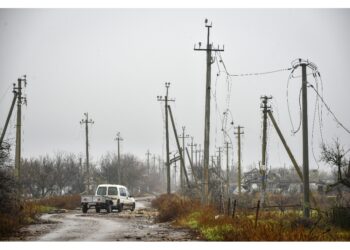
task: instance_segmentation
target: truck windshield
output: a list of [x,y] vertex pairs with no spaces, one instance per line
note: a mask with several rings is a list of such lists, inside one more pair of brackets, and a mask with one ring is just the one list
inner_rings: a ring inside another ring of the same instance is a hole
[[106,195],[106,191],[108,189],[105,187],[99,187],[96,193],[98,195]]

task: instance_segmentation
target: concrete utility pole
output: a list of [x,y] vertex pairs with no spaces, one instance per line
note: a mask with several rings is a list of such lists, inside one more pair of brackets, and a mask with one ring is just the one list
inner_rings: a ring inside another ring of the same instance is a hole
[[308,129],[307,96],[307,70],[306,72],[307,63],[303,63],[301,64],[302,72],[302,121],[303,143],[303,181],[304,203],[304,217],[309,218],[310,216],[310,211],[309,188],[309,163],[308,140]]
[[266,162],[266,157],[267,137],[267,113],[270,109],[271,107],[267,105],[269,99],[273,99],[271,98],[273,97],[263,96],[260,98],[262,101],[262,105],[261,103],[260,108],[262,108],[263,112],[263,128],[262,147],[262,158],[260,167],[260,171],[262,178],[262,194],[261,201],[263,207],[265,205],[266,187],[266,173],[267,169]]
[[153,160],[153,172],[156,172],[156,155],[154,154],[152,158]]
[[219,177],[221,174],[221,157],[222,147],[218,147],[218,152],[217,150],[218,154],[217,163],[217,167],[219,171]]
[[201,42],[198,48],[194,47],[194,51],[206,51],[206,85],[205,114],[204,139],[204,155],[203,178],[202,201],[202,205],[209,205],[209,176],[208,172],[209,164],[209,159],[210,151],[209,153],[210,125],[210,107],[211,85],[211,65],[214,61],[211,55],[213,51],[224,51],[224,49],[217,48],[216,50],[210,42],[210,28],[212,28],[212,24],[209,25],[207,19],[205,19],[205,26],[207,29],[207,43],[206,48],[201,48]]
[[120,141],[123,141],[123,139],[120,135],[120,132],[118,132],[116,137],[115,140],[117,141],[118,149],[118,154],[117,165],[118,163],[117,172],[118,184],[119,184],[123,183],[121,182],[122,180],[121,176],[122,174],[120,160]]
[[171,185],[170,180],[171,182],[170,174],[171,176],[170,169],[170,161],[169,156],[170,152],[169,147],[169,140],[168,121],[168,112],[167,105],[168,107],[168,102],[172,101],[176,101],[173,99],[169,99],[168,96],[168,90],[170,86],[170,82],[166,82],[165,84],[166,90],[166,94],[163,98],[162,96],[157,96],[157,100],[160,101],[164,101],[165,103],[165,120],[166,138],[166,163],[167,181],[167,194],[170,194],[171,192]]
[[237,129],[237,130],[238,131],[233,133],[236,134],[238,139],[238,190],[239,196],[241,193],[241,135],[245,132],[240,130],[244,128],[245,127],[239,126],[235,127]]
[[195,146],[195,161],[197,167],[198,165],[198,151],[197,147],[198,145],[197,144],[193,146]]
[[[182,135],[179,136],[179,139],[182,139],[182,145],[183,145],[182,149],[183,153],[182,154],[184,158],[183,161],[184,165],[185,163],[185,157],[186,159],[185,154],[186,156],[185,151],[185,139],[188,138],[189,138],[189,137],[188,133],[186,136],[185,131],[185,126],[182,126]],[[184,166],[180,168],[180,180],[181,190],[184,186],[184,182],[183,175],[184,175],[183,170],[186,166],[185,164]]]
[[148,150],[146,154],[147,158],[147,168],[148,176],[150,176],[150,156],[151,154],[149,150]]
[[90,175],[89,158],[89,143],[88,128],[88,124],[94,124],[94,122],[91,118],[89,121],[88,112],[84,113],[85,119],[82,119],[80,122],[80,124],[85,124],[86,140],[86,165],[87,183],[86,190],[89,194],[90,192]]
[[22,92],[23,86],[22,88],[22,83],[23,81],[25,87],[27,83],[26,79],[26,78],[25,74],[23,78],[18,78],[17,84],[17,88],[15,85],[13,90],[17,92],[17,114],[16,135],[16,141],[15,162],[15,177],[17,180],[19,184],[19,196],[22,192],[21,184],[21,125],[22,127],[21,120],[21,112],[22,102],[23,100],[25,104],[26,102],[26,98],[22,97]]
[[184,168],[183,169],[184,174],[186,179],[186,182],[189,189],[190,187],[190,185],[187,173],[184,162],[184,156],[182,151],[180,145],[176,129],[174,119],[172,113],[172,111],[170,105],[168,105],[169,114],[170,116],[173,129],[174,135],[176,142],[178,150],[178,152],[180,156],[180,163],[181,161],[180,167]]
[[228,198],[229,196],[229,185],[230,181],[229,176],[229,171],[230,173],[229,168],[229,142],[224,143],[226,144],[226,194]]

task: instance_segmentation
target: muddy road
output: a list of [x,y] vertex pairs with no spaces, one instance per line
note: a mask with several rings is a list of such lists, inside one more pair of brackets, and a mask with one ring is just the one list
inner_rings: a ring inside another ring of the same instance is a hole
[[31,241],[181,241],[196,240],[196,237],[186,229],[172,227],[169,223],[156,223],[155,218],[158,212],[150,207],[151,197],[145,197],[136,199],[136,208],[133,212],[126,210],[119,213],[115,210],[109,214],[101,210],[101,213],[96,213],[94,209],[89,210],[85,215],[79,210],[67,211],[66,213],[46,214],[42,215],[40,219],[41,223],[31,225],[22,229],[22,232],[25,236],[20,240]]

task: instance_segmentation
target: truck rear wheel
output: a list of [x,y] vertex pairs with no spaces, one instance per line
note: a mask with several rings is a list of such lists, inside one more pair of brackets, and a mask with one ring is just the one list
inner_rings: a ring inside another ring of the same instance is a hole
[[83,213],[87,213],[88,209],[88,207],[85,203],[82,207],[82,211]]
[[121,202],[118,207],[118,212],[122,212],[123,208],[123,204]]

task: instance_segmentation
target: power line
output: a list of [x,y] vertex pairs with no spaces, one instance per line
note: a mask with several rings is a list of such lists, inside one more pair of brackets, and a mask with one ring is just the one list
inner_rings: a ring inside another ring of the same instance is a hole
[[322,102],[325,106],[329,113],[331,113],[331,114],[338,125],[342,127],[346,132],[350,134],[350,130],[343,125],[338,119],[327,104],[319,93],[312,84],[309,84],[309,87],[311,87],[319,97]]

